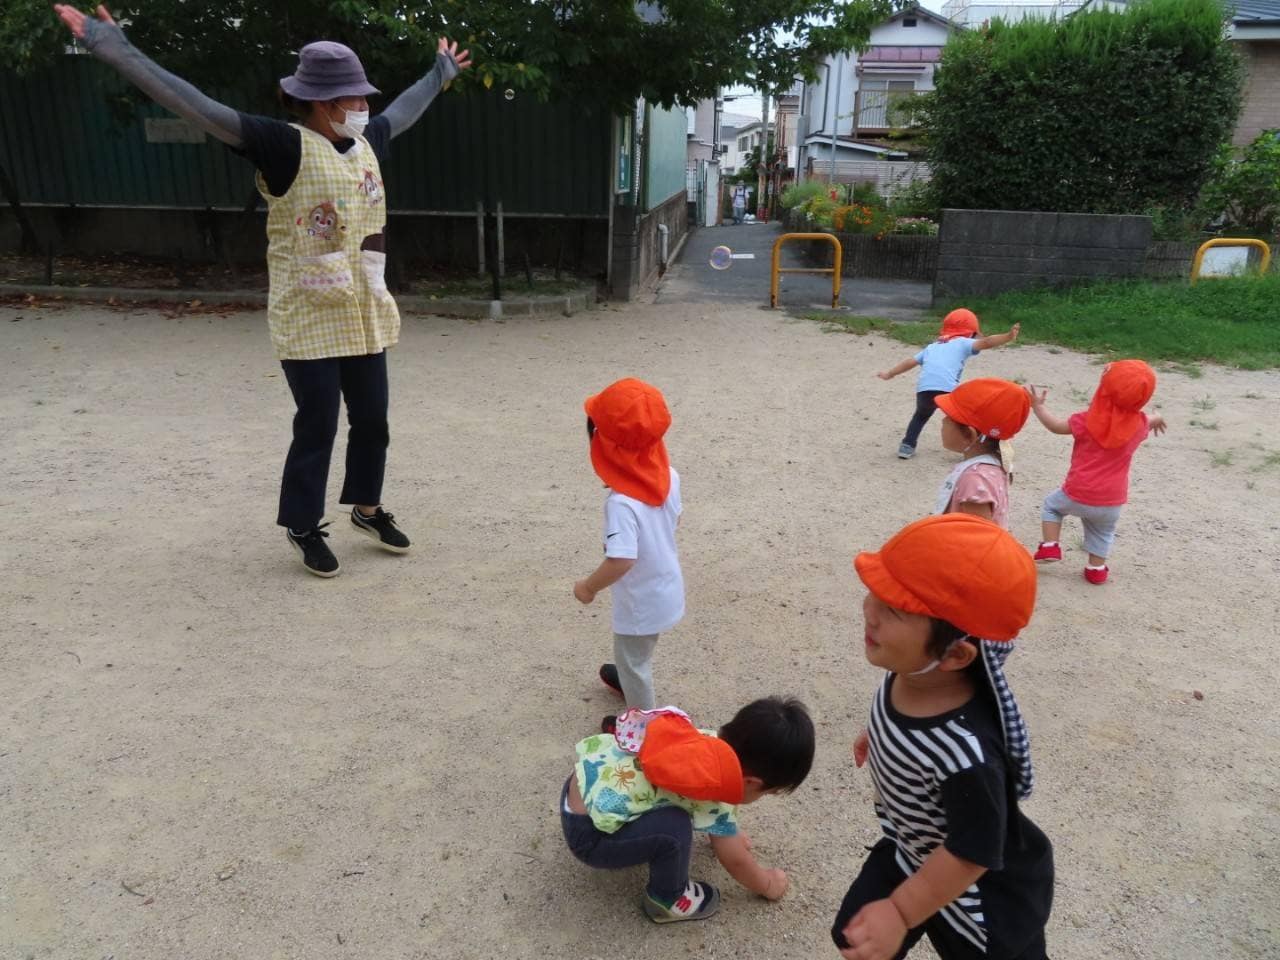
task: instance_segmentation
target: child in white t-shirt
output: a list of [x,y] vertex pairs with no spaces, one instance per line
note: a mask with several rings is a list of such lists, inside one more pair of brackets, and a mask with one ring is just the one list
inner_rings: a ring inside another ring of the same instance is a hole
[[[655,707],[651,660],[659,635],[676,625],[684,616],[684,587],[674,535],[682,511],[679,474],[671,467],[663,437],[672,420],[661,392],[636,378],[622,379],[585,401],[592,467],[610,490],[604,504],[604,561],[587,577],[574,583],[574,596],[589,605],[600,591],[613,587],[613,622],[615,662],[602,664],[598,675],[607,687],[624,696],[628,707],[649,710]],[[603,732],[612,733],[617,717],[608,714],[600,724]]]

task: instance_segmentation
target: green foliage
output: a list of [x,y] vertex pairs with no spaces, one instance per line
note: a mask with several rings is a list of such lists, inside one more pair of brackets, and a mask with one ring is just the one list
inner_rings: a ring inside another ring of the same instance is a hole
[[[1193,286],[1185,281],[1156,282],[1143,280],[1115,281],[1060,290],[1017,291],[987,298],[966,298],[963,304],[978,313],[985,329],[1001,330],[1021,321],[1020,342],[1057,344],[1083,352],[1177,362],[1185,373],[1194,369],[1194,361],[1208,361],[1249,369],[1280,368],[1280,316],[1274,306],[1280,299],[1280,273],[1263,277],[1202,280]],[[961,304],[937,304],[941,313]]]
[[1206,219],[1197,208],[1175,207],[1155,205],[1142,212],[1151,217],[1154,240],[1169,241],[1192,241],[1203,237]]
[[1226,226],[1274,238],[1280,216],[1280,130],[1266,130],[1246,147],[1243,156],[1238,159],[1230,146],[1224,144],[1214,159],[1212,174],[1201,196],[1201,208],[1209,218],[1226,217]]
[[886,200],[880,195],[877,185],[873,182],[867,181],[850,185],[845,194],[847,203],[865,206],[883,210],[887,208]]
[[1061,20],[1027,20],[1011,25],[997,19],[988,29],[958,32],[948,41],[936,78],[936,91],[925,99],[926,147],[941,204],[950,207],[1135,214],[1156,205],[1185,210],[1193,203],[1210,170],[1218,145],[1230,136],[1239,110],[1242,67],[1223,31],[1224,11],[1219,0],[1139,0],[1122,12],[1090,11]]
[[[314,39],[327,38],[345,42],[359,53],[372,80],[385,90],[396,91],[416,79],[433,63],[437,36],[450,36],[471,49],[475,65],[455,83],[507,87],[544,97],[568,97],[624,110],[639,96],[667,106],[713,96],[723,87],[743,83],[770,90],[790,88],[797,74],[816,80],[816,66],[825,55],[852,48],[865,49],[871,29],[893,12],[893,0],[684,0],[660,4],[661,22],[646,22],[632,0],[465,0],[231,0],[209,5],[177,0],[130,0],[110,9],[139,48],[199,87],[222,87],[252,81],[268,84],[292,69],[296,48]],[[8,0],[0,25],[0,62],[21,73],[55,60],[70,37],[45,0]]]
[[815,180],[809,180],[802,183],[793,183],[784,188],[780,195],[779,204],[785,209],[792,209],[814,198],[826,198],[828,194],[828,188],[826,184]]
[[889,208],[896,216],[906,218],[923,218],[933,220],[939,220],[941,205],[937,190],[931,180],[916,179],[895,188],[890,198]]

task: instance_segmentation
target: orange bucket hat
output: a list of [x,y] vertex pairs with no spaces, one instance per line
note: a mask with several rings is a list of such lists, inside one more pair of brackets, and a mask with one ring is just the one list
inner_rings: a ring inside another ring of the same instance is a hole
[[1030,412],[1030,400],[1025,389],[1009,381],[996,378],[981,378],[963,383],[950,393],[935,397],[936,406],[947,416],[959,423],[972,427],[985,437],[998,440],[1008,440],[1018,433],[1024,425]]
[[1097,390],[1086,413],[1085,422],[1088,431],[1103,448],[1112,449],[1122,446],[1130,440],[1145,421],[1141,411],[1154,393],[1156,382],[1155,371],[1142,360],[1129,359],[1112,362],[1105,367]]
[[934,515],[905,526],[876,553],[862,552],[854,558],[854,567],[866,587],[882,601],[895,609],[945,620],[976,638],[1002,642],[1013,640],[1030,619],[1036,598],[1036,566],[1029,552],[1005,530],[990,521],[960,513]]
[[701,733],[687,718],[674,715],[662,715],[649,722],[638,756],[640,767],[651,784],[690,799],[717,801],[734,804],[742,801],[745,786],[740,762],[734,749],[722,739]]
[[593,468],[604,483],[614,490],[653,506],[661,506],[666,500],[670,487],[670,459],[662,438],[671,424],[671,417],[661,392],[651,385],[634,378],[624,378],[584,401],[584,408],[595,428],[591,441],[590,455]]
[[944,342],[958,337],[971,336],[976,336],[980,334],[979,322],[975,313],[966,308],[958,308],[949,312],[944,318],[939,339]]

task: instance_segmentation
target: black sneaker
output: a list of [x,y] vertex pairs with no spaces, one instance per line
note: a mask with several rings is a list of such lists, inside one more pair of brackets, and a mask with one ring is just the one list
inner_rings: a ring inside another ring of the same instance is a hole
[[306,570],[317,576],[327,578],[336,576],[339,572],[339,562],[323,540],[330,535],[322,529],[330,524],[324,523],[302,534],[296,534],[293,530],[286,528],[287,537],[290,543],[297,551]]
[[371,517],[362,516],[357,507],[352,507],[351,522],[355,529],[377,542],[382,549],[395,553],[406,553],[410,547],[410,539],[396,527],[393,515],[378,507],[375,514]]
[[612,663],[606,663],[601,665],[598,675],[601,681],[611,690],[619,696],[623,696],[624,692],[621,686],[618,671],[616,665]]

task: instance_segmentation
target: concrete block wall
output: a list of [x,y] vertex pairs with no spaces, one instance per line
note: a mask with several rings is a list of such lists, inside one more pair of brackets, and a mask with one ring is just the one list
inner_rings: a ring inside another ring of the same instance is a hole
[[1152,232],[1151,218],[1143,216],[1117,216],[1063,213],[944,209],[938,239],[938,259],[933,291],[934,299],[970,295],[984,295],[1039,286],[1063,286],[1109,277],[1142,275]]
[[615,208],[610,289],[611,299],[627,301],[635,300],[644,288],[658,278],[662,264],[661,260],[659,223],[668,227],[668,257],[673,256],[680,242],[690,229],[686,194],[683,190],[669,198],[650,212],[641,215],[636,207],[627,206]]

